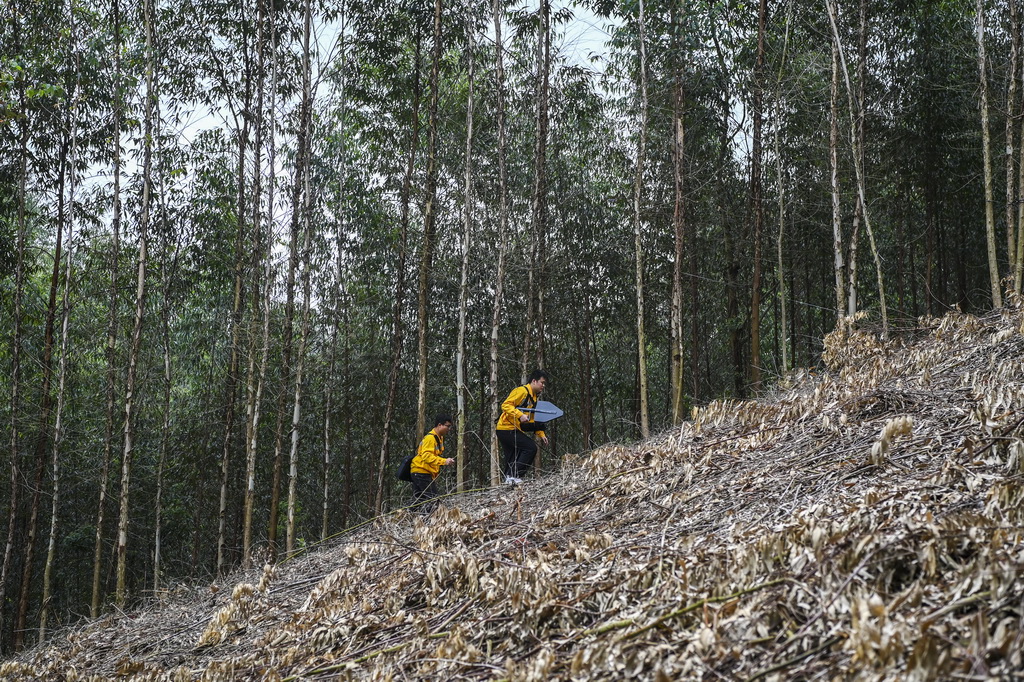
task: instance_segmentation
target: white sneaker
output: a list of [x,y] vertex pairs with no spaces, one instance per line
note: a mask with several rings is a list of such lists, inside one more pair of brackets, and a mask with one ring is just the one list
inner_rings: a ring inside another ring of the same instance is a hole
[[513,485],[522,484],[522,479],[516,477],[506,476],[505,483],[509,485]]

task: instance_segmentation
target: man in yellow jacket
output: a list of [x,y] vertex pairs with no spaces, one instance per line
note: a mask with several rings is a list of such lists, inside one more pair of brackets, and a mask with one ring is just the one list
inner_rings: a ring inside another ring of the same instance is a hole
[[539,394],[546,388],[549,376],[544,370],[536,369],[529,375],[527,383],[514,389],[501,405],[501,412],[496,427],[497,437],[503,448],[505,461],[504,472],[506,484],[522,484],[522,478],[532,467],[538,446],[528,432],[535,432],[546,446],[548,440],[540,425],[534,423],[534,413],[532,409],[536,406]]
[[435,426],[422,440],[417,454],[412,460],[410,468],[413,488],[415,493],[415,503],[424,503],[418,508],[425,513],[432,511],[436,503],[431,501],[440,495],[435,482],[441,466],[448,465],[455,462],[454,458],[443,458],[444,438],[450,431],[452,424],[452,416],[447,414],[440,414],[435,417]]

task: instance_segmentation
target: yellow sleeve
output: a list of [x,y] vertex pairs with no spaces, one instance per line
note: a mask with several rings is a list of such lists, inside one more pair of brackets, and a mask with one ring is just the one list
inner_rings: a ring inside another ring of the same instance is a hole
[[422,465],[430,465],[431,467],[437,467],[445,464],[445,458],[439,456],[443,451],[443,445],[438,445],[433,434],[428,433],[421,442],[417,456],[417,458]]
[[520,386],[513,390],[502,404],[501,408],[503,413],[509,417],[514,423],[518,424],[524,413],[518,409],[518,405],[523,401],[527,394],[527,390],[524,386]]

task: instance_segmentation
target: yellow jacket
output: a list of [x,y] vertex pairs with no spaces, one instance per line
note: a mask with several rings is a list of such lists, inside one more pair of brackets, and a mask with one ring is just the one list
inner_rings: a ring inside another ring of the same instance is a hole
[[440,466],[445,464],[446,458],[442,457],[444,450],[444,438],[438,434],[432,429],[422,440],[417,454],[412,461],[410,469],[411,473],[430,474],[434,479],[438,475]]
[[[537,397],[528,383],[514,388],[501,406],[501,414],[496,426],[496,430],[522,430],[520,423],[520,417],[525,414],[528,416],[528,422],[534,422],[534,412],[522,412],[519,408],[534,408],[537,402]],[[534,432],[541,437],[545,436],[544,430],[538,430]]]

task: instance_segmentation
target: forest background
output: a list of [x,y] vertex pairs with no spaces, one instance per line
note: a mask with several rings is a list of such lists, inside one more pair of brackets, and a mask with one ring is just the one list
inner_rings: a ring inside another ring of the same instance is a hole
[[[49,628],[307,546],[405,500],[391,472],[441,410],[458,413],[451,488],[479,487],[498,482],[493,427],[498,401],[535,366],[553,373],[549,397],[565,408],[541,465],[600,443],[639,439],[687,418],[689,407],[717,397],[757,395],[795,368],[818,365],[822,339],[840,316],[864,313],[881,334],[913,329],[919,316],[1000,307],[1004,292],[1020,290],[1024,224],[1019,0],[921,0],[733,2],[588,1],[572,6],[358,0],[143,1],[5,0],[0,34],[0,376],[3,468],[0,646],[5,653],[46,637]],[[584,9],[609,40],[589,64],[571,36]]]

